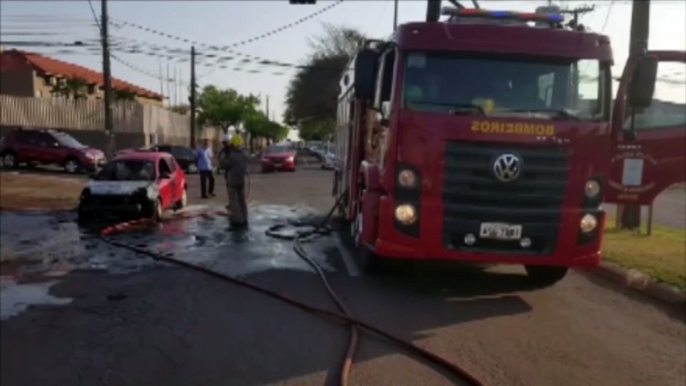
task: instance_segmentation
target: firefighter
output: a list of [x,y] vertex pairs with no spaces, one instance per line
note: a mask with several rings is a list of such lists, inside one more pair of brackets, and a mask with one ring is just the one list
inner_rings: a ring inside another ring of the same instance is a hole
[[221,166],[224,170],[226,181],[228,195],[230,216],[229,220],[232,228],[243,228],[247,226],[248,222],[247,207],[245,193],[245,181],[249,159],[243,148],[243,141],[242,137],[238,135],[234,135],[229,142],[228,150],[222,158],[220,162]]

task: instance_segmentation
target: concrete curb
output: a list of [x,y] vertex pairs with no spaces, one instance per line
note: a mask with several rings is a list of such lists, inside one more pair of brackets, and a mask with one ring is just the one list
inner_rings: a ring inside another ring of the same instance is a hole
[[601,262],[600,266],[592,268],[583,269],[584,272],[603,277],[631,288],[663,302],[686,307],[686,294],[677,288],[667,284],[658,282],[653,279],[649,276],[635,269],[627,269],[611,262]]

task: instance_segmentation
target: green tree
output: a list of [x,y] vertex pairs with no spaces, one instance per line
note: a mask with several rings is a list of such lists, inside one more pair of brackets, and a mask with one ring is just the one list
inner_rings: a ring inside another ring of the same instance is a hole
[[244,96],[232,89],[219,90],[214,86],[206,86],[199,95],[197,104],[198,108],[198,114],[197,118],[200,125],[211,125],[220,127],[226,134],[231,126],[237,127],[254,109],[255,105],[259,102],[257,98],[253,96]]
[[86,97],[86,90],[89,84],[85,79],[78,77],[74,76],[59,81],[54,85],[53,85],[51,90],[51,94],[64,97],[64,98],[76,100],[81,99]]
[[133,92],[127,89],[122,89],[124,90],[113,90],[113,97],[114,101],[120,102],[122,101],[131,102],[135,102],[136,100],[136,94]]
[[269,120],[263,112],[259,110],[254,109],[247,114],[243,121],[245,130],[250,136],[250,143],[249,143],[251,152],[255,151],[254,150],[254,143],[256,139],[261,138],[266,138],[268,134],[269,130]]
[[331,139],[335,125],[335,121],[328,119],[326,120],[316,121],[312,120],[303,122],[300,127],[299,132],[300,138],[305,141],[314,141],[331,140]]
[[287,124],[299,127],[302,139],[313,138],[329,137],[334,126],[331,122],[335,121],[340,79],[347,65],[358,48],[365,41],[365,36],[360,32],[351,28],[326,25],[324,34],[310,39],[310,46],[313,52],[308,58],[304,66],[294,75],[289,84],[286,97],[286,110],[284,114],[284,120]]
[[270,121],[269,120],[267,128],[267,133],[266,137],[273,142],[279,142],[284,140],[288,135],[289,131],[288,127],[280,125],[278,122]]

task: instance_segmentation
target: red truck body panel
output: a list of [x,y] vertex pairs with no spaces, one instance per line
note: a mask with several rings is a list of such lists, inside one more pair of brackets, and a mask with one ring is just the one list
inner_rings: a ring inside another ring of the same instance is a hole
[[[609,38],[598,34],[559,29],[477,24],[413,23],[398,27],[393,44],[380,55],[380,69],[389,51],[395,50],[388,115],[385,123],[379,116],[379,88],[383,81],[379,77],[375,101],[367,102],[355,97],[354,86],[346,74],[342,80],[336,141],[341,162],[334,186],[336,195],[347,192],[347,219],[353,222],[360,243],[382,258],[455,260],[467,262],[559,266],[594,266],[600,263],[600,248],[606,215],[598,203],[590,205],[585,190],[590,178],[599,181],[606,199],[618,200],[612,184],[616,182],[618,160],[629,145],[642,149],[656,164],[645,168],[644,176],[652,188],[638,200],[652,200],[657,193],[680,178],[674,174],[684,168],[685,127],[672,127],[638,134],[637,141],[625,141],[622,127],[627,84],[633,72],[632,61],[623,77],[614,108],[614,122],[610,118],[611,83],[608,78],[600,87],[608,110],[602,119],[549,119],[483,114],[450,114],[445,112],[415,111],[404,107],[404,79],[408,54],[416,51],[480,56],[513,56],[545,60],[568,60],[591,59],[608,69],[613,61]],[[480,226],[484,223],[522,224],[522,233],[533,241],[530,248],[479,238]],[[520,155],[523,160],[522,177],[514,184],[502,184],[493,177],[494,159],[505,153]],[[415,206],[418,220],[413,225],[400,225],[394,210],[405,202]],[[411,192],[398,186],[398,172],[409,168],[419,176],[419,187]],[[595,216],[598,227],[585,235],[580,229],[581,218],[587,214]],[[685,53],[656,53],[661,60],[682,61]],[[475,244],[467,244],[465,236],[478,237]],[[355,72],[353,63],[347,73]]]

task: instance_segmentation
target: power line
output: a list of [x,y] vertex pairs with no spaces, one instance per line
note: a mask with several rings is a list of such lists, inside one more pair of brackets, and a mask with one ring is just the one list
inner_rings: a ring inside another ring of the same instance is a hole
[[[213,45],[191,39],[169,34],[165,32],[157,30],[137,24],[126,21],[127,25],[149,33],[164,37],[173,40],[180,41],[185,43],[204,47],[212,51],[225,51],[238,56],[243,56],[247,58],[260,63],[260,64],[271,65],[286,67],[307,68],[307,66],[303,66],[291,63],[276,61],[278,60],[273,60],[232,50],[230,45],[220,46]],[[119,26],[125,26],[122,24],[116,24]],[[115,23],[111,21],[110,24]]]
[[601,33],[604,33],[604,31],[606,27],[609,20],[610,14],[611,14],[611,10],[615,0],[611,0],[609,5],[605,20],[604,21],[602,29],[601,28]]
[[[315,12],[295,21],[256,36],[224,46],[218,47],[218,50],[226,50],[232,47],[236,47],[241,46],[261,40],[294,27],[318,16],[328,11],[344,2],[344,0],[338,0],[333,3]],[[119,20],[115,23],[120,27],[129,26],[149,32],[177,40],[181,40],[188,43],[196,43],[190,40],[175,36],[130,22]]]

